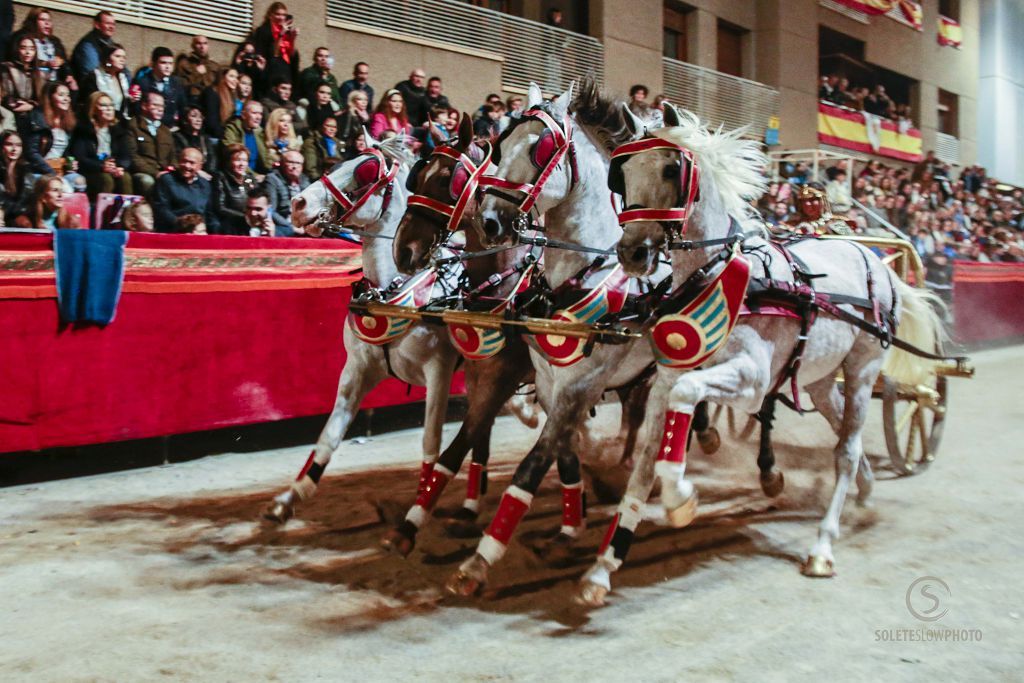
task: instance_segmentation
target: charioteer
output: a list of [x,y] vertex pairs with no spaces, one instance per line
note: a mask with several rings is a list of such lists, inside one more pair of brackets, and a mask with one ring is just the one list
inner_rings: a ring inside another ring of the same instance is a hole
[[786,225],[793,232],[805,235],[851,235],[856,234],[856,224],[845,216],[834,214],[825,190],[819,183],[809,183],[800,188],[796,196],[795,202],[797,214],[794,220]]

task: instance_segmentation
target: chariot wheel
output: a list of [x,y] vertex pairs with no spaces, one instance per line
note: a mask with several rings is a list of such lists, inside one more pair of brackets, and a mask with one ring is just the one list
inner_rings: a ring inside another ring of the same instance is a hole
[[947,377],[935,376],[930,386],[908,387],[900,384],[888,377],[883,377],[882,397],[885,440],[892,464],[900,476],[915,474],[927,468],[935,458],[942,437],[947,406]]

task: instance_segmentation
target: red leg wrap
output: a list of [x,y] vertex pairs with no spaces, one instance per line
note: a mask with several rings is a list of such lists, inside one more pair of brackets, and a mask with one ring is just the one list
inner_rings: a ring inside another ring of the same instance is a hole
[[480,487],[483,471],[483,465],[476,463],[471,463],[469,469],[469,473],[467,485],[466,496],[467,500],[478,500],[480,496]]
[[620,522],[621,515],[618,512],[613,518],[608,528],[598,551],[598,556],[603,555],[610,545]]
[[583,488],[579,485],[570,487],[562,485],[562,525],[577,528],[581,526],[583,522]]
[[506,492],[503,496],[496,514],[487,530],[487,534],[502,544],[507,545],[520,521],[527,510],[529,505]]
[[673,411],[666,411],[662,442],[658,452],[657,461],[666,461],[677,464],[685,464],[687,442],[692,415]]
[[434,463],[432,462],[423,461],[421,464],[421,470],[418,488],[418,495],[422,495],[431,480],[431,476],[434,470]]
[[[429,511],[433,509],[450,478],[448,474],[440,469],[431,467],[432,471],[426,475],[426,480],[421,483],[420,491],[415,502],[415,504],[420,506]],[[428,464],[424,462],[424,470]]]

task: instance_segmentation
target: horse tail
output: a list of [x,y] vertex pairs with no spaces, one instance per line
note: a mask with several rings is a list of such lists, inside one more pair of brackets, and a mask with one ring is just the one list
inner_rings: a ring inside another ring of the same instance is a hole
[[[896,280],[896,290],[900,304],[899,319],[896,335],[902,340],[921,349],[934,353],[941,353],[944,343],[949,340],[942,321],[946,307],[939,297],[926,289],[913,287],[900,280]],[[882,372],[900,383],[912,386],[929,383],[939,362],[920,357],[892,346],[886,357]]]

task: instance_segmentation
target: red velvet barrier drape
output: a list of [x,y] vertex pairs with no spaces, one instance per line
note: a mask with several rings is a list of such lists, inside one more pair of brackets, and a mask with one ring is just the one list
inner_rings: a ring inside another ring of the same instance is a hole
[[972,262],[956,262],[954,269],[954,283],[953,296],[956,339],[961,342],[976,343],[1024,336],[1024,264],[999,263],[987,264]]

